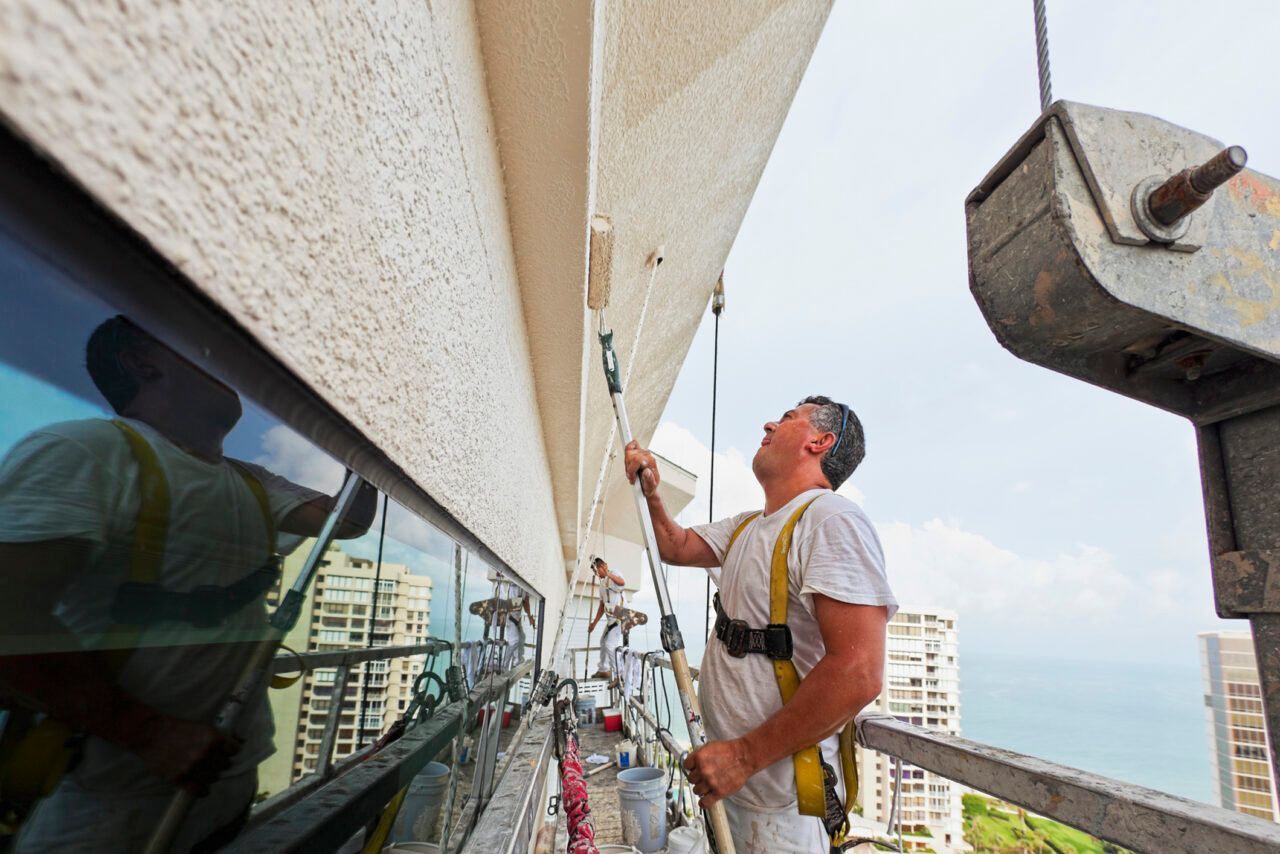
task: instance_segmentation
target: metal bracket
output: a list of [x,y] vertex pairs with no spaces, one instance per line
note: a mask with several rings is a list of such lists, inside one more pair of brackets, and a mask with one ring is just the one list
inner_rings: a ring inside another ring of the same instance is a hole
[[1280,550],[1244,550],[1218,554],[1213,561],[1213,575],[1216,609],[1219,616],[1225,618],[1243,618],[1258,614],[1280,614]]

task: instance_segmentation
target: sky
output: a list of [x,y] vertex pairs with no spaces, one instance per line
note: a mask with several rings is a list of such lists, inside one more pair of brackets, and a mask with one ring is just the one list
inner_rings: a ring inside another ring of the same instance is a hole
[[[1016,359],[997,344],[968,292],[963,198],[1039,115],[1031,2],[836,3],[726,264],[727,307],[721,322],[716,486],[717,516],[762,503],[748,467],[765,423],[808,394],[823,393],[851,403],[867,428],[867,459],[850,482],[882,536],[892,583],[903,605],[958,609],[962,650],[1172,664],[1195,660],[1197,631],[1247,626],[1214,615],[1194,435],[1188,421]],[[1273,64],[1255,34],[1280,32],[1280,3],[1239,3],[1227,17],[1208,4],[1073,1],[1048,3],[1054,97],[1149,113],[1248,149],[1252,169],[1280,175],[1280,125]],[[652,446],[702,476],[686,521],[705,521],[713,328],[709,312],[685,362]],[[683,597],[700,600],[700,584],[682,584]]]

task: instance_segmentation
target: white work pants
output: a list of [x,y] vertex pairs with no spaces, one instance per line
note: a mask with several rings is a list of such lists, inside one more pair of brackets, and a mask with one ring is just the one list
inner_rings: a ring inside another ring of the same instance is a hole
[[505,640],[506,646],[503,658],[503,671],[509,670],[521,663],[524,654],[525,632],[521,621],[514,619],[508,619],[505,631]]
[[598,670],[611,674],[616,672],[615,653],[622,644],[622,633],[620,624],[614,622],[605,632],[601,640],[600,649],[600,658]]
[[725,799],[724,803],[733,838],[735,850],[744,854],[824,854],[830,850],[830,844],[820,819],[810,816],[802,816],[793,810],[786,812],[763,812],[736,805],[731,799]]

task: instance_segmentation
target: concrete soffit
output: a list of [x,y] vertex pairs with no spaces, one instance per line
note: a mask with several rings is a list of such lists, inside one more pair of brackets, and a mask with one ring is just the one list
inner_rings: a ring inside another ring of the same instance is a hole
[[584,388],[591,354],[586,304],[588,219],[592,205],[596,85],[596,4],[588,0],[474,0],[491,110],[499,149],[523,311],[560,537],[567,558],[572,556],[578,536],[578,509],[583,500],[583,471],[591,466],[584,461]]
[[[646,443],[656,427],[831,7],[827,0],[715,0],[693,4],[664,0],[636,3],[583,0],[476,0],[477,19],[503,171],[517,270],[562,546],[570,561],[585,532],[596,484],[604,468],[613,415],[599,368],[593,316],[586,309],[588,222],[592,213],[609,215],[615,237],[609,318],[623,370],[633,373],[626,394],[635,436]],[[649,260],[660,249],[664,260],[655,272]],[[608,467],[609,479],[621,478],[617,460]],[[639,332],[634,365],[627,364]]]

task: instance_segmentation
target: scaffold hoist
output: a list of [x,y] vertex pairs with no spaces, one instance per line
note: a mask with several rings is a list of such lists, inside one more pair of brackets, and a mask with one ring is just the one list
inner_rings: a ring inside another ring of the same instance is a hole
[[[1188,418],[1196,430],[1217,613],[1224,618],[1248,618],[1251,624],[1269,732],[1280,732],[1280,424],[1280,180],[1246,168],[1245,150],[1149,115],[1051,99],[1043,0],[1034,0],[1042,114],[966,199],[970,289],[998,341],[1020,358]],[[1274,775],[1280,777],[1280,756],[1273,738],[1270,758]]]

